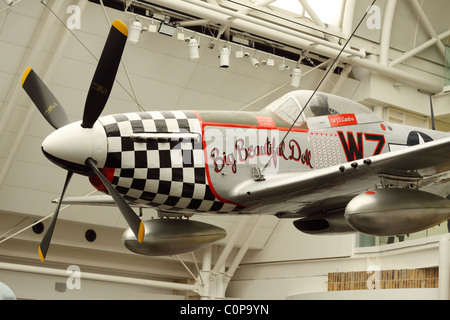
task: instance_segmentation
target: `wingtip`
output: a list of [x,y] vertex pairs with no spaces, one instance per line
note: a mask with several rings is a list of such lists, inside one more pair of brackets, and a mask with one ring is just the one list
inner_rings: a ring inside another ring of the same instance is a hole
[[140,224],[138,234],[138,242],[141,243],[143,242],[145,233],[145,227],[143,221],[141,221]]
[[41,262],[44,262],[45,260],[45,258],[43,254],[40,246],[39,245],[39,249],[38,251]]
[[32,69],[31,67],[28,67],[25,71],[22,77],[21,83],[22,87]]

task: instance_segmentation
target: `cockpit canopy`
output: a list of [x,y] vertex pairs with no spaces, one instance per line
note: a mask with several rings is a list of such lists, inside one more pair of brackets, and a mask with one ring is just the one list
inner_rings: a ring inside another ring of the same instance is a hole
[[266,109],[272,112],[284,121],[295,126],[300,126],[303,122],[314,118],[323,116],[352,114],[357,115],[362,120],[357,123],[378,122],[382,121],[366,107],[358,103],[348,99],[328,94],[318,92],[311,98],[313,91],[301,91],[294,91],[287,94],[270,104]]

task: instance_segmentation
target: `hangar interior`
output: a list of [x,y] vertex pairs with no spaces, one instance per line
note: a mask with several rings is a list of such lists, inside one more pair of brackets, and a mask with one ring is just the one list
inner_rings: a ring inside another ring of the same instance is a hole
[[[416,234],[387,238],[358,235],[314,236],[301,233],[293,227],[292,220],[269,215],[251,216],[193,216],[194,220],[207,222],[225,228],[227,237],[208,248],[176,256],[152,257],[133,254],[122,245],[121,236],[127,225],[116,207],[63,205],[46,262],[40,263],[37,248],[56,206],[51,200],[59,198],[66,172],[48,161],[40,150],[43,139],[53,131],[21,88],[21,77],[27,67],[33,68],[63,104],[72,122],[81,119],[87,91],[112,21],[119,18],[128,25],[139,20],[142,28],[138,41],[127,43],[117,79],[103,114],[159,110],[259,110],[284,94],[298,88],[314,90],[331,67],[319,90],[352,99],[365,105],[385,121],[427,128],[432,128],[432,110],[436,130],[450,132],[450,31],[445,12],[450,12],[450,0],[378,0],[353,34],[372,1],[362,0],[337,0],[324,11],[319,0],[291,0],[295,9],[285,7],[283,1],[265,0],[4,0],[0,5],[0,280],[12,290],[18,299],[358,299],[449,299],[449,228],[447,222]],[[75,175],[67,191],[68,196],[90,195],[96,191],[85,177]],[[199,42],[199,59],[190,59],[188,41],[191,37]],[[223,48],[230,50],[229,67],[221,67],[219,55]],[[145,220],[156,216],[156,211],[146,209],[141,212]],[[292,83],[296,68],[302,70],[298,83]]]

